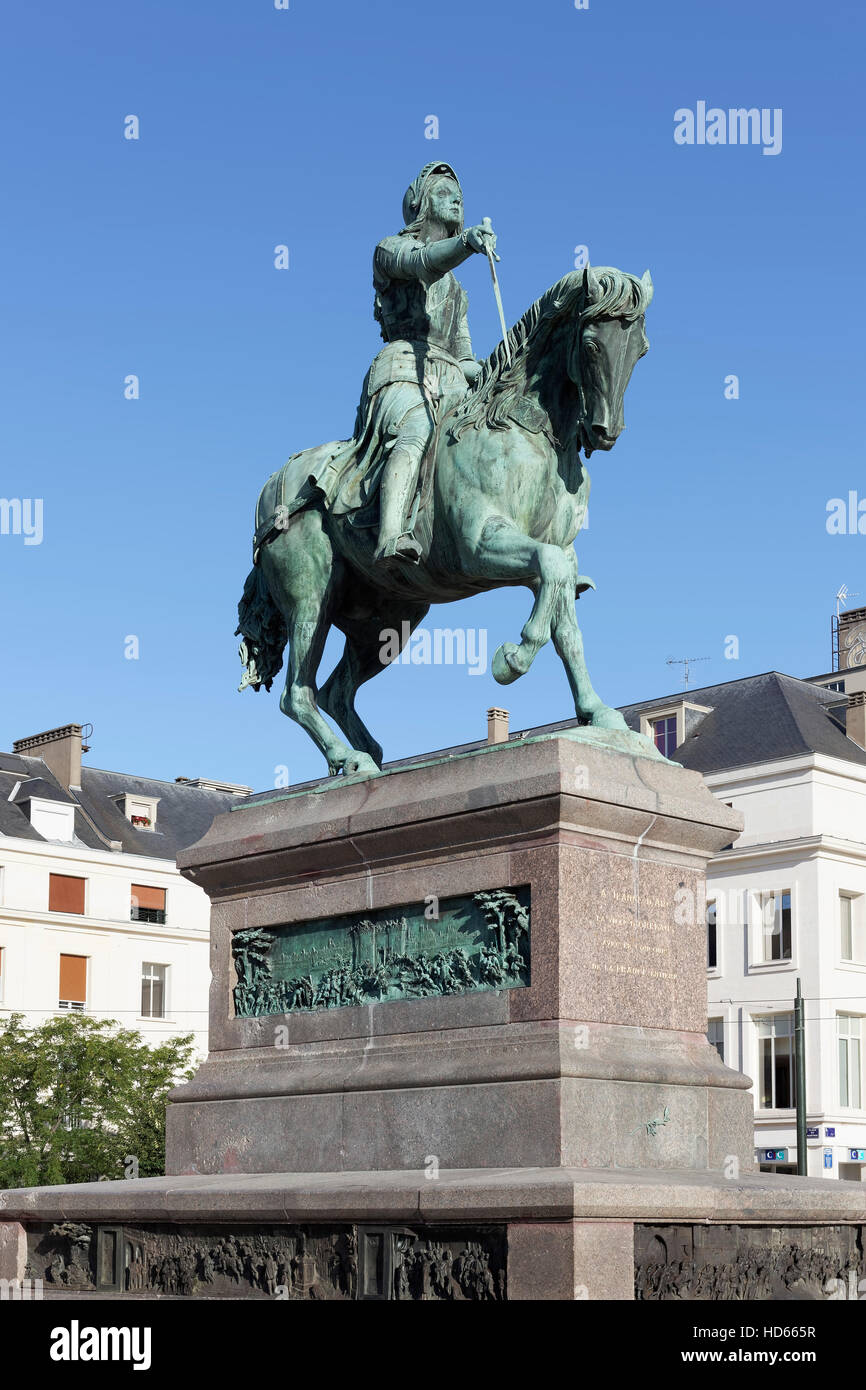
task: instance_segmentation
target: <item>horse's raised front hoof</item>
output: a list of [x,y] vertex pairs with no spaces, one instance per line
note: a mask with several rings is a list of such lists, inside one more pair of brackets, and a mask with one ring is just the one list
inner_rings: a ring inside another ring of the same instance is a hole
[[524,665],[524,659],[517,644],[505,642],[495,652],[492,663],[492,673],[497,683],[505,685],[510,684],[524,674],[528,668],[528,663]]
[[592,727],[614,730],[628,731],[629,727],[624,718],[618,710],[605,706],[600,706],[591,716],[590,723]]
[[343,775],[347,776],[362,775],[378,775],[381,770],[370,755],[364,752],[354,750],[343,760],[341,768]]

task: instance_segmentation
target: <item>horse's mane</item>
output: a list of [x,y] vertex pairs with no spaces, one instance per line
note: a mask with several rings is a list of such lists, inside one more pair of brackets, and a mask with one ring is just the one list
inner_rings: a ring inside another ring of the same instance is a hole
[[[511,413],[526,389],[529,368],[559,318],[572,310],[576,301],[585,299],[583,270],[568,273],[533,303],[507,334],[512,360],[509,367],[504,342],[500,342],[484,363],[476,385],[458,407],[452,419],[449,432],[456,441],[467,428],[507,429],[512,424]],[[586,321],[605,316],[616,316],[632,322],[646,309],[649,298],[646,286],[639,278],[612,267],[593,267],[593,275],[602,292],[599,297],[580,306],[579,329]]]

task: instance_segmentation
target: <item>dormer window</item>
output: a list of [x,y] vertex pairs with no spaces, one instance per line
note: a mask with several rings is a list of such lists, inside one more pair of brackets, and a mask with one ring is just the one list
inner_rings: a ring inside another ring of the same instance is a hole
[[662,716],[652,721],[654,744],[664,757],[671,758],[677,747],[677,721],[676,714]]
[[640,732],[651,739],[662,756],[672,759],[677,751],[707,715],[712,712],[710,707],[700,705],[685,699],[651,709],[644,709],[640,715]]
[[29,804],[31,826],[46,840],[64,843],[73,842],[75,832],[74,823],[74,806],[52,802],[43,802],[34,798]]
[[122,812],[133,827],[139,830],[152,831],[156,829],[157,815],[157,805],[160,798],[144,797],[140,795],[126,793],[116,799]]
[[58,843],[72,843],[75,838],[75,804],[67,794],[45,779],[35,778],[17,785],[11,797],[24,813],[37,834],[47,841]]

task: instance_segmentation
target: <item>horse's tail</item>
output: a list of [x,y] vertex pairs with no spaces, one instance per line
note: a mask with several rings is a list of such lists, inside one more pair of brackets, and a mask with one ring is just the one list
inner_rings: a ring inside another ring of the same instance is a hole
[[283,616],[271,597],[261,566],[256,563],[247,577],[238,607],[239,624],[235,634],[243,636],[238,652],[245,670],[238,690],[243,691],[248,685],[257,690],[263,685],[268,691],[283,662],[283,653],[287,639],[287,630]]

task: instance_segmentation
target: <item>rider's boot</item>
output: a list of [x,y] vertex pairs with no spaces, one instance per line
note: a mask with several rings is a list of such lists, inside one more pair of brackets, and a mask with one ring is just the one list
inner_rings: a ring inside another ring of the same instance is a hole
[[416,564],[420,561],[422,549],[410,531],[405,530],[407,507],[414,494],[420,465],[419,451],[398,444],[390,454],[380,486],[380,524],[378,545],[374,553],[374,562],[386,562],[393,558]]

